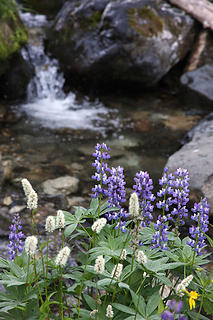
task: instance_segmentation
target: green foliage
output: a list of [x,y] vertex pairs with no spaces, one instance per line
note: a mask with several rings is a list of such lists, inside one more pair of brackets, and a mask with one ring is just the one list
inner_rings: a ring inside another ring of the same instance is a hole
[[[72,251],[77,253],[77,264],[73,266],[66,264],[57,264],[55,259],[50,259],[48,255],[43,253],[46,248],[48,253],[49,240],[43,243],[39,242],[39,256],[28,257],[25,249],[20,257],[16,257],[14,261],[10,261],[0,258],[0,284],[4,286],[6,292],[0,292],[0,319],[36,319],[43,320],[50,319],[107,320],[107,306],[112,305],[114,320],[160,320],[162,314],[168,307],[167,303],[171,300],[182,301],[184,306],[180,313],[190,320],[209,320],[213,306],[213,269],[210,273],[202,266],[208,263],[208,254],[196,255],[195,250],[187,244],[188,238],[180,239],[177,229],[168,231],[168,250],[151,249],[152,238],[155,231],[153,222],[149,227],[145,227],[138,230],[138,225],[137,216],[126,223],[126,233],[122,233],[119,229],[115,229],[116,222],[104,223],[99,231],[95,229],[93,224],[100,220],[107,212],[119,210],[119,208],[111,207],[108,202],[101,203],[101,199],[92,199],[88,209],[83,207],[74,207],[74,213],[63,211],[65,222],[64,229],[55,231],[61,235],[61,243],[56,245],[64,248],[66,240],[68,246],[72,245]],[[183,291],[178,292],[177,286],[182,280],[192,275],[191,280]],[[190,311],[189,300],[193,292],[199,295],[195,299],[196,307]],[[32,216],[32,222],[38,238],[40,239],[34,220],[34,210]],[[103,263],[101,268],[97,268],[97,261],[101,258]],[[138,258],[141,251],[143,252],[144,260]],[[139,246],[138,240],[143,242],[143,246]],[[209,242],[212,243],[212,239],[208,237]],[[174,315],[177,320],[179,315]]]

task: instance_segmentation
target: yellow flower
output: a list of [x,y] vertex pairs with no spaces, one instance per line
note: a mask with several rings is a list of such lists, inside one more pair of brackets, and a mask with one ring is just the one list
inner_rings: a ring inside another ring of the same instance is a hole
[[198,267],[198,268],[195,269],[198,271],[202,271],[202,269]]
[[195,309],[195,301],[198,297],[199,295],[196,291],[192,291],[189,293],[188,291],[187,293],[189,296],[189,303],[190,309],[191,311],[194,307]]

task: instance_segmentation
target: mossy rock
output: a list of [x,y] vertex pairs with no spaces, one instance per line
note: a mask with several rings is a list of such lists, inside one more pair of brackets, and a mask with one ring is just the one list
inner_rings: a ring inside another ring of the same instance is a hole
[[162,32],[163,28],[163,22],[160,18],[155,12],[153,12],[155,11],[147,6],[146,7],[138,8],[132,8],[128,10],[128,20],[131,27],[133,29],[139,33],[141,35],[147,37],[157,36],[159,32]]
[[63,0],[22,0],[23,5],[27,8],[34,10],[40,13],[49,15],[56,14],[60,9],[65,1]]
[[6,6],[4,1],[4,7],[1,2],[0,9],[0,18],[1,16],[0,23],[0,62],[5,60],[20,49],[27,41],[27,31],[20,18],[18,14],[17,7],[15,3],[13,1],[9,0],[8,2],[9,6],[8,7],[8,11],[6,10]]

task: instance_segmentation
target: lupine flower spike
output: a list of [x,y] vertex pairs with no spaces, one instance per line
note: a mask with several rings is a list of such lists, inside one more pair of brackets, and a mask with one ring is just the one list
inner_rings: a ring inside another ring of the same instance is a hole
[[9,238],[10,242],[8,246],[10,248],[8,252],[9,256],[10,255],[9,259],[12,260],[14,260],[16,256],[18,256],[22,253],[24,245],[24,240],[23,242],[24,235],[21,230],[22,230],[22,226],[20,220],[20,216],[17,214],[15,214],[10,227],[9,226],[10,231]]
[[116,227],[114,228],[118,229],[120,228],[122,232],[125,232],[125,221],[122,221],[122,219],[128,217],[129,215],[124,209],[121,204],[125,202],[126,202],[126,194],[125,185],[126,183],[124,179],[123,168],[119,166],[116,168],[112,167],[109,171],[111,175],[109,176],[108,181],[108,202],[110,203],[110,207],[117,207],[121,209],[119,211],[111,212],[107,213],[106,216],[109,221],[114,220],[118,221]]
[[110,153],[110,148],[104,143],[100,144],[97,144],[95,147],[96,152],[92,154],[96,159],[92,165],[96,168],[96,172],[91,178],[97,181],[97,185],[91,190],[95,193],[91,196],[96,199],[100,195],[108,196],[108,190],[103,186],[108,184],[108,177],[107,175],[108,167],[104,160],[108,160],[110,158],[109,151]]
[[156,231],[154,235],[153,236],[152,243],[151,247],[152,249],[159,248],[163,250],[168,250],[167,244],[168,240],[167,233],[168,235],[168,229],[166,224],[167,220],[167,218],[168,217],[159,215],[158,218],[157,222],[155,223],[154,227]]
[[144,227],[149,226],[151,221],[153,218],[152,214],[154,206],[153,207],[152,203],[155,199],[155,197],[152,193],[151,191],[153,188],[153,184],[152,179],[150,179],[149,175],[147,172],[141,171],[138,173],[136,173],[136,177],[134,178],[135,184],[133,187],[138,197],[140,206],[140,212],[142,215],[143,219],[141,225]]
[[198,255],[202,254],[201,250],[205,245],[205,241],[206,237],[205,234],[208,230],[209,218],[209,205],[205,197],[199,204],[195,203],[194,208],[190,210],[195,214],[190,218],[193,220],[197,223],[197,227],[193,226],[192,225],[189,229],[190,237],[193,239],[191,239],[186,243],[189,245],[193,248]]

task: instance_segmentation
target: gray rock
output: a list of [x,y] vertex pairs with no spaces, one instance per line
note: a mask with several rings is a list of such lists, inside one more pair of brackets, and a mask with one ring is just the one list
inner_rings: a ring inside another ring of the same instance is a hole
[[207,64],[195,70],[188,72],[187,72],[181,76],[180,80],[182,85],[184,86],[194,94],[195,98],[195,99],[200,97],[200,99],[205,98],[207,103],[208,101],[206,100],[209,100],[211,104],[213,101],[213,65]]
[[43,192],[49,195],[60,195],[58,194],[68,195],[72,193],[76,193],[78,190],[79,183],[79,179],[71,176],[65,176],[54,179],[51,179],[47,180],[42,183]]
[[65,74],[68,78],[72,73],[72,81],[78,79],[89,78],[98,83],[115,80],[124,81],[131,81],[139,83],[145,86],[153,86],[176,64],[185,56],[193,42],[195,24],[193,19],[183,11],[174,7],[162,0],[85,0],[81,1],[75,0],[69,0],[63,7],[57,16],[51,28],[47,33],[48,39],[48,49],[53,55],[59,59],[62,68]]
[[170,171],[173,171],[180,167],[187,169],[189,171],[190,179],[191,179],[190,188],[193,191],[198,191],[206,197],[212,209],[211,211],[213,214],[213,147],[213,113],[212,113],[203,120],[194,128],[193,128],[189,134],[191,141],[186,144],[178,151],[171,156],[168,161],[166,166],[168,167]]

